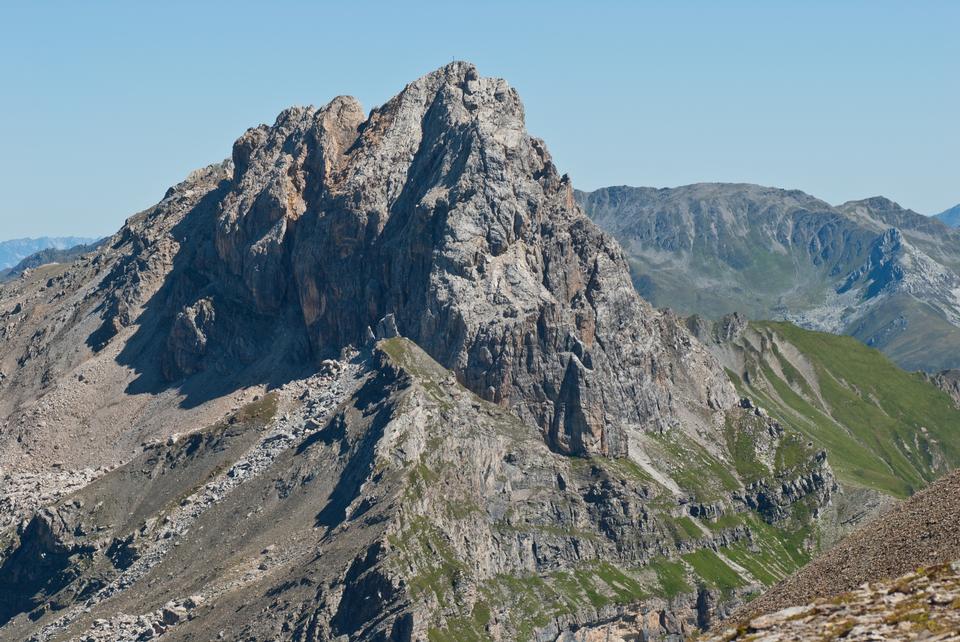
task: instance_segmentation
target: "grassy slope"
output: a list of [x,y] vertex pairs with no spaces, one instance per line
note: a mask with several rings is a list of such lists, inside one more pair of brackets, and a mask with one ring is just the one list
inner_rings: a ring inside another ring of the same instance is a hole
[[[753,398],[787,426],[802,433],[828,451],[830,463],[841,480],[875,489],[899,497],[906,496],[925,486],[947,470],[960,466],[960,416],[947,396],[915,374],[903,371],[881,354],[852,338],[804,330],[787,323],[764,322],[752,324],[756,342],[745,346],[745,372],[729,374],[741,393]],[[794,346],[814,369],[806,375],[784,353],[784,343]]]

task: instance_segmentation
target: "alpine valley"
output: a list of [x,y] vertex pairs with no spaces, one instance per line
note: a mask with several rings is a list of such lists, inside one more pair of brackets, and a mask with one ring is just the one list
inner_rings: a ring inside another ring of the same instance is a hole
[[294,107],[239,137],[228,160],[197,170],[105,241],[19,269],[0,289],[0,640],[65,640],[520,641],[679,640],[747,610],[750,601],[868,522],[960,465],[957,376],[907,373],[956,366],[960,336],[960,233],[878,198],[832,207],[803,194],[746,186],[702,185],[670,190],[612,188],[583,195],[555,168],[544,142],[527,134],[521,98],[504,80],[481,77],[473,65],[456,61],[419,79],[367,114],[355,98],[339,96],[323,107]]

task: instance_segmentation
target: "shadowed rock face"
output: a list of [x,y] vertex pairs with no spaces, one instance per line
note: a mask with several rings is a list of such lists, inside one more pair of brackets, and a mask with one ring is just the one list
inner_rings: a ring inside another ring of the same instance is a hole
[[[346,345],[365,343],[380,320],[391,314],[399,333],[414,340],[479,396],[511,408],[540,427],[550,444],[560,452],[623,455],[629,430],[661,430],[674,424],[709,425],[716,413],[736,400],[721,370],[675,318],[655,311],[635,294],[621,250],[579,211],[567,176],[559,176],[542,142],[526,134],[521,100],[504,80],[481,78],[471,64],[453,63],[416,81],[366,119],[357,100],[341,96],[322,108],[292,108],[282,113],[274,125],[250,129],[234,144],[232,177],[190,207],[179,207],[179,228],[203,227],[203,231],[184,232],[174,260],[184,265],[163,285],[179,314],[165,322],[164,373],[169,380],[191,375],[228,354],[257,354],[259,342],[284,323],[283,337],[305,335],[315,359],[337,353]],[[270,331],[255,330],[244,318],[269,319]],[[132,306],[121,297],[115,307],[121,311]],[[216,254],[196,246],[206,242]]]

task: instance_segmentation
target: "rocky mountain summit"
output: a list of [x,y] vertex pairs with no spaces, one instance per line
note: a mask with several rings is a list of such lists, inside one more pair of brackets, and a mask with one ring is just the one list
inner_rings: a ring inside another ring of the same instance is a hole
[[[865,517],[838,510],[847,496],[830,463],[835,444],[782,422],[741,391],[696,326],[643,300],[633,288],[624,251],[581,212],[568,177],[558,174],[542,142],[526,133],[520,97],[502,80],[481,77],[468,63],[453,63],[425,76],[367,115],[354,98],[338,97],[322,108],[296,107],[239,137],[230,159],[194,172],[110,238],[69,264],[39,265],[0,287],[0,466],[14,502],[0,529],[0,639],[17,640],[458,640],[581,640],[598,625],[632,619],[649,639],[690,634],[806,563],[824,535]],[[937,462],[894,468],[884,482],[922,485],[929,470],[954,462],[938,414],[926,417]],[[923,382],[936,404],[954,408],[946,394]],[[838,428],[854,430],[846,416],[837,415]]]
[[[141,291],[143,252],[120,261],[104,282],[113,294],[94,348],[101,350],[114,332],[133,318],[127,311],[140,305],[167,315],[151,333],[167,335],[159,355],[164,377],[174,381],[220,364],[254,360],[267,344],[276,353],[278,346],[270,332],[255,332],[280,315],[290,353],[335,356],[344,346],[364,344],[381,323],[416,342],[480,397],[504,405],[540,426],[553,448],[565,453],[625,455],[628,432],[685,423],[710,426],[719,411],[736,401],[726,380],[676,319],[653,310],[633,292],[620,248],[578,212],[569,180],[557,173],[542,142],[524,133],[522,104],[504,81],[480,78],[469,65],[452,65],[418,80],[367,118],[355,99],[339,97],[323,108],[293,108],[281,114],[274,126],[251,129],[234,145],[232,161],[175,190],[140,221],[127,227],[119,244],[144,244],[147,255],[168,262],[163,287],[148,300]],[[168,247],[152,243],[161,226],[171,234]]]
[[834,206],[799,191],[740,184],[699,184],[670,189],[611,187],[576,196],[593,220],[616,237],[626,249],[638,290],[654,304],[714,318],[737,311],[754,318],[790,320],[810,329],[849,334],[885,352],[904,368],[934,371],[958,366],[960,360],[960,233],[935,219],[915,213],[881,196]]

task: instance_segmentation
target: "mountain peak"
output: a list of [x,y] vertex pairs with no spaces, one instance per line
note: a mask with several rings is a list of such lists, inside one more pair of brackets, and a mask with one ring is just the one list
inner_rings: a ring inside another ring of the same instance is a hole
[[200,381],[244,363],[253,368],[265,353],[289,363],[320,360],[366,342],[384,318],[391,318],[396,332],[414,341],[479,397],[511,409],[541,430],[550,446],[564,453],[622,455],[628,451],[629,434],[681,425],[692,431],[712,429],[717,414],[736,400],[723,371],[674,316],[656,312],[633,291],[623,251],[588,220],[574,203],[570,181],[559,175],[543,142],[526,133],[521,98],[503,79],[481,77],[472,64],[457,61],[419,78],[367,116],[356,99],[341,96],[322,107],[291,107],[274,122],[247,130],[234,144],[231,165],[201,173],[119,234],[111,244],[124,254],[107,281],[112,297],[89,344],[102,351],[127,327],[136,328],[141,354],[125,349],[120,359],[149,380],[158,361],[167,386],[197,389]]
[[877,210],[904,210],[904,208],[894,201],[886,197],[878,195],[862,199],[848,201],[838,206],[839,208],[852,207],[860,205]]

